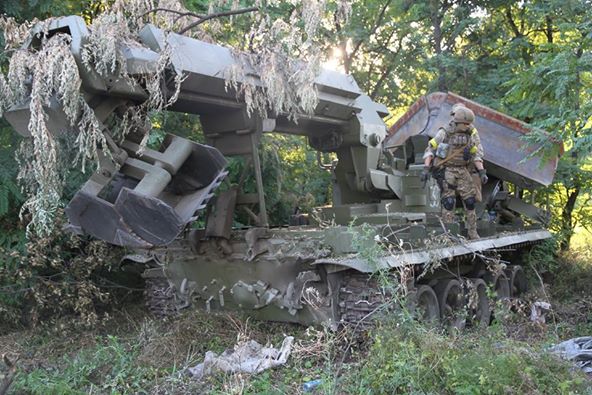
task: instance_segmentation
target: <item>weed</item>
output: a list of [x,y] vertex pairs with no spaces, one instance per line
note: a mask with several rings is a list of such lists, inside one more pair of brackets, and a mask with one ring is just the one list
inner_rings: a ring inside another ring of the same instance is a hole
[[366,261],[373,268],[378,269],[378,259],[386,254],[385,253],[381,245],[377,242],[379,238],[376,227],[365,223],[360,226],[354,226],[356,219],[354,219],[350,224],[347,231],[351,236],[351,245],[354,251],[357,251],[357,257],[362,260]]
[[119,339],[113,336],[107,336],[103,343],[92,349],[86,349],[73,357],[65,356],[58,362],[57,366],[63,365],[62,370],[56,366],[36,369],[25,375],[21,373],[17,375],[14,385],[14,390],[37,394],[73,394],[83,392],[98,392],[139,393],[144,392],[156,373],[154,369],[136,365],[135,361],[138,353],[137,347],[126,345]]
[[571,300],[592,297],[590,290],[590,285],[592,282],[592,251],[587,249],[569,251],[558,257],[558,268],[553,272],[552,285],[553,285],[552,292],[555,298],[563,300]]
[[[298,326],[248,320],[238,315],[213,315],[190,310],[173,320],[160,320],[128,312],[113,320],[114,327],[98,326],[93,330],[84,331],[61,324],[53,330],[46,327],[36,329],[36,335],[17,340],[13,334],[0,338],[0,348],[16,355],[35,354],[34,361],[24,359],[12,388],[17,392],[38,394],[105,393],[134,393],[291,394],[302,393],[302,383],[317,379],[323,380],[315,392],[326,394],[381,394],[411,393],[434,394],[570,394],[585,393],[588,380],[565,363],[549,355],[546,350],[549,344],[575,336],[589,335],[592,325],[589,321],[592,302],[585,286],[590,266],[585,259],[564,256],[563,269],[555,276],[554,287],[545,293],[551,296],[555,316],[550,326],[531,323],[528,319],[528,302],[539,299],[542,291],[534,288],[518,306],[501,304],[496,309],[495,323],[488,328],[448,333],[438,327],[428,327],[415,321],[400,299],[402,278],[397,279],[385,272],[377,274],[377,283],[386,290],[384,304],[402,306],[382,314],[370,331],[354,333],[347,330],[334,332],[326,328],[302,328]],[[263,344],[280,342],[286,333],[297,337],[287,365],[255,375],[218,373],[199,382],[184,373],[187,367],[197,364],[208,350],[219,353],[242,339],[253,339]],[[580,297],[573,298],[569,289]]]
[[567,364],[559,362],[544,352],[534,351],[527,343],[514,342],[490,332],[464,333],[461,337],[444,334],[436,330],[424,328],[411,322],[405,322],[397,326],[390,324],[378,327],[372,336],[373,343],[366,360],[358,363],[355,369],[350,369],[351,375],[343,382],[340,392],[366,394],[382,393],[487,394],[512,393],[576,393],[585,390],[585,377],[573,373]]

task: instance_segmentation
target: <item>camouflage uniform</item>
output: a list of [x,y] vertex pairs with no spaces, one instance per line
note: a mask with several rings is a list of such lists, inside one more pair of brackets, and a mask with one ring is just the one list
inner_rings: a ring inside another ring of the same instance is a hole
[[[437,178],[442,189],[441,194],[442,214],[444,222],[450,223],[454,221],[454,211],[456,200],[457,192],[463,201],[466,211],[467,226],[470,238],[477,238],[475,205],[476,201],[476,188],[474,180],[469,171],[468,166],[476,161],[483,161],[483,150],[477,130],[471,124],[465,132],[455,131],[455,125],[452,121],[446,128],[440,128],[435,137],[430,140],[424,155],[424,159],[429,156],[436,157],[433,163],[435,172],[443,170]],[[443,158],[436,155],[439,147],[443,143],[448,145],[447,156]]]

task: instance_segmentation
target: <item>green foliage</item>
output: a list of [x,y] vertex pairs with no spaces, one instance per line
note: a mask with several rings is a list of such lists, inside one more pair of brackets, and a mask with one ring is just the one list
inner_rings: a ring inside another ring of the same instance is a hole
[[560,363],[548,354],[524,351],[525,344],[514,342],[490,332],[475,334],[466,333],[461,337],[454,337],[429,330],[409,322],[396,325],[386,325],[376,330],[372,337],[372,343],[366,360],[361,362],[358,367],[352,369],[342,385],[342,392],[362,394],[432,393],[447,394],[549,393],[564,394],[583,392],[586,387],[584,377],[572,373],[568,365]]
[[559,164],[555,183],[539,196],[539,201],[545,199],[550,201],[554,220],[551,225],[562,237],[561,250],[567,248],[576,226],[590,227],[592,216],[589,206],[592,183],[590,157],[592,153],[592,129],[590,123],[592,119],[592,58],[588,55],[592,47],[592,37],[590,33],[590,8],[579,1],[561,2],[561,10],[555,7],[560,3],[551,1],[534,9],[533,17],[546,18],[552,33],[545,36],[524,37],[530,44],[528,58],[532,61],[517,65],[513,76],[505,85],[508,89],[504,99],[507,105],[512,106],[514,113],[521,118],[530,120],[534,125],[548,130],[552,137],[536,128],[527,139],[542,145],[541,154],[545,157],[557,155],[559,147],[556,141],[562,141],[566,150]]
[[364,260],[374,268],[378,269],[378,259],[386,254],[385,250],[381,246],[377,239],[377,227],[365,223],[360,227],[353,226],[353,222],[348,228],[348,232],[351,236],[351,244],[353,249],[357,251],[357,255],[360,259]]
[[51,0],[4,0],[0,5],[0,14],[5,14],[9,16],[13,16],[21,20],[31,19],[35,17],[40,18],[44,18],[52,16],[66,15],[79,13],[86,7],[90,6],[97,1],[93,0],[84,0],[82,1],[68,0],[55,1]]
[[[541,274],[550,272],[551,273],[556,272],[559,268],[560,263],[558,259],[557,251],[559,250],[559,245],[562,238],[560,235],[554,235],[554,237],[546,240],[532,248],[528,255],[525,263],[529,263],[525,267],[526,270],[531,273],[530,277],[537,281],[539,280],[535,278],[537,273]],[[532,273],[534,270],[536,273]]]
[[17,167],[14,152],[19,140],[4,119],[0,119],[0,244],[0,315],[4,318],[11,318],[6,322],[14,322],[15,315],[18,316],[18,308],[23,292],[14,292],[19,289],[12,281],[3,281],[3,279],[11,277],[15,274],[19,265],[21,255],[26,249],[26,242],[24,230],[20,223],[18,214],[24,199],[16,181]]
[[[260,150],[263,184],[267,208],[270,223],[274,225],[286,225],[290,216],[297,210],[306,213],[310,213],[314,207],[328,204],[331,200],[330,193],[330,173],[318,165],[316,154],[306,143],[305,138],[298,136],[265,134],[262,139]],[[255,173],[251,165],[242,158],[231,158],[229,162],[229,180],[232,185],[237,185],[241,179],[241,175],[246,171],[243,189],[245,193],[256,193]],[[236,219],[239,224],[251,224],[250,218],[243,213],[239,212]]]
[[261,160],[265,194],[270,218],[274,224],[286,224],[289,217],[298,208],[304,212],[310,212],[313,207],[328,204],[330,200],[329,191],[330,173],[319,167],[316,157],[316,152],[306,145],[306,141],[303,137],[283,135],[265,135],[262,141]]
[[[584,249],[567,252],[557,257],[557,270],[553,271],[552,293],[555,298],[565,301],[571,302],[584,300],[590,296],[590,289],[589,285],[592,280],[592,251],[585,247]],[[589,316],[584,319],[592,326],[592,321],[589,320]]]
[[130,345],[122,343],[117,337],[108,336],[104,342],[93,349],[86,349],[73,356],[64,356],[62,362],[64,369],[49,369],[39,368],[25,375],[21,373],[15,378],[14,389],[18,391],[34,394],[76,394],[89,392],[131,394],[146,392],[147,385],[154,375],[154,369],[140,366],[135,364],[140,348],[140,343]]
[[548,202],[553,213],[552,229],[564,238],[559,248],[567,249],[575,227],[590,229],[592,217],[590,206],[592,180],[590,159],[592,151],[592,59],[590,52],[592,41],[589,4],[582,0],[513,2],[505,1],[385,1],[354,1],[351,21],[326,46],[340,49],[339,59],[345,70],[352,72],[362,89],[389,106],[395,115],[400,114],[421,95],[436,90],[450,90],[533,124],[536,128],[527,140],[544,146],[538,153],[545,160],[557,154],[560,147],[557,142],[563,140],[566,150],[560,162],[555,184],[537,194],[537,202],[542,205]]
[[22,194],[19,188],[14,182],[14,180],[4,174],[0,175],[0,179],[2,179],[2,183],[0,185],[0,217],[4,217],[22,201]]
[[18,140],[11,129],[4,120],[0,120],[0,219],[14,220],[20,206],[24,202],[24,197],[16,181],[17,165],[14,156],[15,147],[18,143]]
[[104,242],[94,241],[89,242],[71,234],[65,233],[46,238],[30,238],[24,243],[24,238],[18,240],[17,248],[10,251],[2,250],[3,265],[0,269],[0,314],[3,323],[13,326],[20,323],[26,325],[48,324],[63,315],[74,315],[82,325],[91,326],[99,320],[101,309],[112,300],[112,293],[109,289],[112,284],[105,288],[105,282],[111,283],[106,274],[112,266],[118,263],[121,250],[110,248]]

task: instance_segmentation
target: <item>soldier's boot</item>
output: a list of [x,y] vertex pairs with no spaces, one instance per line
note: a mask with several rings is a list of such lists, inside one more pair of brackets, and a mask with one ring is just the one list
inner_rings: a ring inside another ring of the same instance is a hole
[[453,223],[455,219],[454,212],[453,210],[448,210],[444,208],[442,208],[442,218],[443,222],[448,224]]
[[479,234],[477,232],[477,220],[476,211],[474,210],[467,210],[466,213],[466,222],[468,233],[468,238],[472,240],[480,238]]

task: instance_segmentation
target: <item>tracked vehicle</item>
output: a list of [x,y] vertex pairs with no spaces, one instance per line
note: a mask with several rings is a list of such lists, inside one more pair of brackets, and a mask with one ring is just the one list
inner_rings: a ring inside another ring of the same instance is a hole
[[[383,121],[388,109],[363,94],[351,76],[325,70],[316,79],[319,102],[313,114],[300,114],[296,123],[286,114],[269,114],[267,119],[247,112],[246,102],[233,90],[225,88],[225,73],[241,57],[228,49],[176,34],[166,34],[149,24],[141,31],[139,44],[117,43],[127,58],[127,73],[132,79],[105,78],[82,64],[81,53],[90,32],[79,17],[66,17],[53,21],[47,33],[71,35],[71,50],[78,63],[85,99],[101,122],[148,97],[145,87],[132,78],[154,70],[160,54],[168,47],[172,56],[166,90],[174,91],[173,72],[184,77],[177,100],[168,110],[199,115],[207,144],[200,144],[169,134],[159,149],[147,149],[139,155],[139,137],[132,133],[121,143],[115,143],[107,127],[103,129],[113,155],[101,157],[100,167],[73,198],[66,209],[71,231],[88,235],[130,250],[122,264],[143,270],[148,308],[156,314],[170,314],[191,306],[207,310],[240,309],[259,319],[308,324],[366,321],[383,301],[383,289],[373,275],[377,271],[399,273],[410,292],[410,299],[426,319],[456,319],[455,312],[465,308],[467,283],[477,296],[473,317],[480,324],[489,324],[488,284],[501,297],[516,297],[527,288],[521,264],[524,253],[551,235],[544,227],[547,214],[522,197],[528,192],[552,182],[557,162],[556,158],[541,164],[538,158],[528,156],[539,147],[528,145],[522,138],[530,129],[526,124],[451,93],[433,93],[422,98],[389,130]],[[451,106],[460,101],[476,113],[475,122],[485,149],[485,166],[490,177],[477,208],[480,239],[467,241],[461,212],[456,226],[444,226],[440,220],[440,197],[436,181],[421,184],[422,156],[429,138],[448,122]],[[320,208],[307,218],[294,215],[291,226],[270,226],[267,217],[258,149],[262,133],[285,133],[306,136],[311,147],[322,153],[335,153],[338,161],[326,166],[332,173],[333,206]],[[226,175],[226,157],[243,156],[250,160],[257,184],[257,193],[244,193],[241,185],[220,187]],[[28,136],[29,105],[25,103],[10,109],[5,116],[19,133]],[[78,133],[68,126],[57,99],[47,111],[52,132]],[[256,226],[245,229],[232,229],[233,215],[238,209],[248,212]],[[190,226],[198,217],[207,223],[201,230]],[[491,261],[506,262],[506,266],[492,272]],[[254,71],[249,78],[259,81]]]

